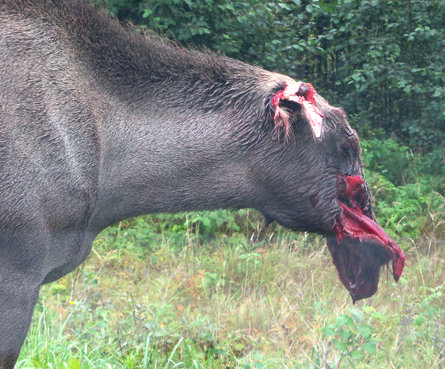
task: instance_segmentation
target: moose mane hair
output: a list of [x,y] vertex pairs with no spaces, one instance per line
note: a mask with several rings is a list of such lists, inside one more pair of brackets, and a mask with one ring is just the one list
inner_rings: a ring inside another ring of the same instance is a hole
[[[187,106],[206,111],[216,111],[223,108],[242,112],[244,117],[256,116],[261,119],[272,117],[270,102],[271,96],[285,86],[282,80],[270,78],[274,74],[236,60],[209,52],[187,49],[174,42],[153,34],[137,34],[133,27],[123,28],[119,22],[91,5],[85,0],[3,0],[3,4],[9,12],[13,12],[19,17],[37,19],[47,31],[48,42],[52,42],[55,36],[66,47],[71,49],[78,58],[74,63],[81,63],[90,74],[110,91],[129,101],[136,101],[148,93],[155,94],[161,98],[165,90],[169,91],[168,102],[180,106]],[[265,80],[271,88],[263,88]],[[171,91],[175,91],[175,96],[171,96]]]
[[[39,22],[43,31],[37,36],[49,44],[56,43],[76,57],[70,63],[82,66],[84,71],[105,91],[135,106],[149,99],[175,106],[176,111],[214,113],[230,114],[239,123],[241,130],[237,139],[249,143],[272,131],[279,132],[282,127],[274,128],[274,108],[271,103],[273,96],[285,87],[290,78],[280,74],[269,72],[234,59],[205,50],[187,49],[175,42],[159,36],[152,32],[145,34],[139,33],[131,26],[124,28],[119,22],[93,6],[86,0],[4,0],[0,4],[12,15],[23,21]],[[341,113],[335,113],[324,99],[317,96],[319,106],[325,115],[335,114],[337,119],[331,120],[331,124],[339,120]],[[333,129],[337,127],[325,127]]]

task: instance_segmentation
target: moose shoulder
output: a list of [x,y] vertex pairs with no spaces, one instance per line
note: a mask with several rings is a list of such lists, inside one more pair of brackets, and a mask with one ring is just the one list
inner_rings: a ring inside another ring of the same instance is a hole
[[134,34],[81,0],[2,0],[0,7],[0,369],[13,368],[27,332],[40,286],[63,276],[81,263],[89,254],[93,239],[102,229],[119,220],[139,214],[234,207],[258,208],[266,217],[294,230],[312,231],[326,236],[340,279],[355,300],[371,296],[376,292],[381,266],[391,261],[395,280],[400,277],[405,258],[397,244],[377,225],[370,203],[371,195],[364,179],[357,135],[350,127],[342,110],[331,106],[308,84],[227,58],[185,49],[164,40]]

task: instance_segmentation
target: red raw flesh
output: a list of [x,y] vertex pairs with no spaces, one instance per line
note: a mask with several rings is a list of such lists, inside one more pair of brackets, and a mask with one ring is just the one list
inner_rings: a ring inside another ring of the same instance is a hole
[[396,282],[398,281],[402,273],[404,267],[405,257],[403,252],[395,241],[391,239],[389,235],[383,230],[379,224],[368,217],[359,209],[354,209],[350,208],[344,204],[340,203],[344,213],[343,235],[337,234],[337,243],[346,235],[351,238],[359,239],[360,242],[367,241],[377,241],[392,255],[393,275]]
[[[363,187],[364,181],[360,176],[344,177],[339,176],[338,192],[339,202],[342,212],[335,227],[337,242],[327,242],[333,258],[334,263],[338,270],[340,279],[350,292],[354,301],[363,298],[373,295],[377,289],[381,260],[392,260],[393,278],[398,281],[404,268],[405,256],[396,242],[382,229],[378,223],[363,213],[362,209],[366,204]],[[373,248],[376,253],[380,256],[377,260],[373,260],[368,257],[360,257],[356,253],[356,246],[363,243],[367,247]],[[344,243],[344,239],[352,244],[349,248]],[[355,280],[351,280],[352,273]]]
[[286,100],[293,101],[300,104],[303,114],[308,121],[315,137],[319,138],[321,134],[322,119],[324,116],[316,104],[314,96],[316,92],[313,86],[309,83],[297,82],[289,84],[285,83],[286,87],[275,94],[271,101],[275,111],[274,116],[275,127],[282,124],[284,126],[285,134],[287,137],[291,131],[291,127],[289,120],[288,112],[280,107],[279,105],[281,101]]

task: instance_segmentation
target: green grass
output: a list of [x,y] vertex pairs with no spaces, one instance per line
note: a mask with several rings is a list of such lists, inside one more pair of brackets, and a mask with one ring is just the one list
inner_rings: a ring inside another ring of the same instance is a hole
[[[394,283],[389,272],[383,271],[378,294],[354,305],[340,282],[323,240],[317,236],[291,233],[277,227],[260,236],[257,214],[248,212],[241,212],[235,224],[229,212],[188,214],[186,221],[177,216],[161,216],[133,219],[105,230],[95,242],[94,249],[86,263],[74,272],[55,283],[43,287],[31,327],[16,368],[51,368],[55,369],[100,368],[313,368],[445,368],[445,242],[433,236],[414,241],[407,239],[401,245],[407,255],[407,265],[399,284]],[[215,234],[198,229],[206,223],[210,230],[215,219],[226,219],[218,226],[222,231]]]

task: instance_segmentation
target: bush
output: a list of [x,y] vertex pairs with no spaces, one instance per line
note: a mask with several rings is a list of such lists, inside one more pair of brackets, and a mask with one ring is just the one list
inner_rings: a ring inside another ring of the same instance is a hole
[[374,139],[362,142],[363,154],[366,167],[366,176],[374,196],[374,208],[379,222],[391,233],[406,237],[417,238],[426,232],[434,231],[440,233],[444,233],[445,209],[445,182],[443,181],[444,169],[443,165],[437,165],[436,157],[441,150],[434,151],[427,155],[414,154],[405,146],[400,144],[395,140],[382,141]]

